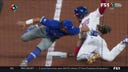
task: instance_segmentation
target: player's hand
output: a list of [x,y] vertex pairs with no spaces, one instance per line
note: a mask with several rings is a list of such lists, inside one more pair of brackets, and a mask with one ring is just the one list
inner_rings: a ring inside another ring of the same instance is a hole
[[18,21],[16,24],[24,29],[26,28],[26,25],[24,21]]

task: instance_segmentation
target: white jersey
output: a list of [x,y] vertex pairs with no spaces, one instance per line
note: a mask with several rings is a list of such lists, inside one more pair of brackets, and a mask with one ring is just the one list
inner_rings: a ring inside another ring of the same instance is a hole
[[[83,18],[81,23],[80,24],[79,28],[81,28],[83,26],[88,26],[89,30],[96,30],[98,24],[100,24],[100,17],[103,15],[100,14],[98,9],[97,9],[93,12],[92,12],[87,16]],[[81,38],[81,34],[79,34],[79,38]],[[89,34],[89,32],[86,33]]]
[[[96,53],[100,54],[101,58],[107,61],[113,61],[121,52],[126,46],[126,45],[121,42],[114,47],[113,46],[112,50],[109,50],[108,46],[107,48],[107,44],[106,42],[100,35],[96,36],[94,36],[90,35],[90,34],[92,30],[96,30],[97,29],[97,25],[100,24],[100,19],[101,15],[98,10],[97,8],[97,10],[91,13],[83,19],[79,27],[81,28],[83,26],[88,26],[90,30],[87,32],[87,34],[86,38],[83,43],[77,55],[77,60],[87,59],[93,56],[95,52]],[[80,32],[79,37],[80,37],[82,36]]]

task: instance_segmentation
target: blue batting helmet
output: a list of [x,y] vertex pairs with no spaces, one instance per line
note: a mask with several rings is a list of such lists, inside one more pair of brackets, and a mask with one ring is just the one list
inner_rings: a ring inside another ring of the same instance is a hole
[[62,23],[62,26],[67,29],[71,29],[73,26],[73,25],[72,21],[68,20],[64,20]]
[[81,6],[77,7],[74,11],[75,16],[76,16],[81,19],[85,17],[83,16],[85,16],[89,13],[88,12],[87,8],[83,6]]

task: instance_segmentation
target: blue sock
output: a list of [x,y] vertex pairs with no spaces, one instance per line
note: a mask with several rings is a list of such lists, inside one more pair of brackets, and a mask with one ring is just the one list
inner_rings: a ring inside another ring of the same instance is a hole
[[41,50],[37,47],[36,47],[33,52],[30,53],[26,59],[28,62],[29,62],[36,58],[41,52]]

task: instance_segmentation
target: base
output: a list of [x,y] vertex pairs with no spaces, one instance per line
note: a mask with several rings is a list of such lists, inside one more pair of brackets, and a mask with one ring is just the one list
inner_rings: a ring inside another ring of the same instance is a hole
[[67,58],[67,52],[63,52],[55,51],[54,52],[50,52],[48,53],[48,57],[59,58]]

